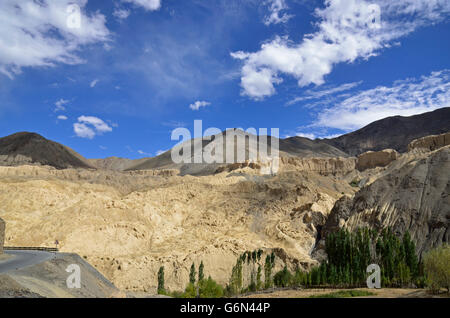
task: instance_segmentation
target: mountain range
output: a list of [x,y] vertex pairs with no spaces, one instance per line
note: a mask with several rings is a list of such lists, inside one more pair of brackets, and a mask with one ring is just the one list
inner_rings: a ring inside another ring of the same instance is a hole
[[[408,144],[413,140],[424,136],[441,134],[450,131],[450,106],[433,111],[408,117],[399,116],[389,117],[376,121],[356,131],[331,139],[317,139],[313,140],[303,137],[296,136],[278,140],[280,155],[305,158],[318,157],[345,157],[356,156],[367,151],[376,151],[386,149],[393,149],[401,153],[407,151]],[[172,162],[170,152],[168,151],[155,157],[134,160],[125,158],[111,157],[103,159],[87,159],[68,147],[47,139],[35,133],[19,132],[6,137],[0,138],[0,165],[13,166],[28,164],[48,165],[58,169],[73,168],[114,170],[118,171],[156,169],[165,168],[179,168],[182,174],[208,174],[215,171],[219,164],[209,165],[177,165]],[[202,149],[217,138],[212,137],[210,141],[202,140]],[[191,139],[191,146],[199,140]],[[247,145],[246,151],[247,155],[250,150]]]

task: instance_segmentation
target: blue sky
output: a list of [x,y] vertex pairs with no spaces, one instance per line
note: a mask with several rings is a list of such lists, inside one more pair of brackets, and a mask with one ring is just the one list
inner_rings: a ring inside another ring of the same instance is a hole
[[[0,5],[0,136],[20,131],[32,131],[69,146],[88,158],[115,156],[137,158],[154,155],[173,146],[176,142],[170,140],[171,130],[180,126],[193,130],[194,119],[202,119],[204,127],[233,128],[279,128],[281,137],[300,135],[312,138],[324,138],[352,131],[378,119],[394,115],[411,115],[450,106],[450,1],[404,0],[395,1],[335,0],[330,1],[276,0],[259,1],[253,0],[133,0],[21,1],[5,0]],[[80,24],[76,24],[76,8],[69,6],[75,3],[80,9]]]

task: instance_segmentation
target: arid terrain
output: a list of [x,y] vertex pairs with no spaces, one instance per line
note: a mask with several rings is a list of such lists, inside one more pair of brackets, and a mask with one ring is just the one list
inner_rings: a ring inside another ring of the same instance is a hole
[[[179,169],[164,167],[157,169],[121,171],[130,167],[130,162],[111,158],[107,162],[79,160],[74,162],[89,163],[90,167],[67,167],[63,169],[41,164],[31,164],[32,160],[19,164],[0,166],[0,215],[6,222],[5,246],[22,246],[53,247],[56,239],[60,242],[59,251],[78,254],[97,269],[121,290],[152,293],[156,293],[157,273],[160,266],[165,266],[166,287],[170,290],[183,290],[189,281],[189,269],[192,263],[204,262],[205,272],[222,285],[228,283],[232,267],[241,253],[262,248],[263,252],[277,254],[275,272],[287,264],[292,271],[297,265],[306,270],[323,259],[323,236],[341,227],[352,229],[362,226],[378,228],[390,226],[400,233],[410,231],[420,253],[449,240],[450,198],[450,139],[448,133],[438,136],[431,136],[410,144],[409,151],[401,153],[394,150],[376,151],[355,157],[300,157],[286,151],[281,158],[280,171],[274,175],[262,175],[258,167],[246,164],[224,166],[212,173],[201,175],[181,175]],[[252,265],[244,265],[244,273],[250,271]],[[9,155],[8,163],[18,163]],[[64,148],[64,155],[73,154]],[[97,170],[91,167],[96,164],[101,164]],[[138,161],[137,165],[145,165],[145,161]],[[279,297],[292,297],[290,293]]]

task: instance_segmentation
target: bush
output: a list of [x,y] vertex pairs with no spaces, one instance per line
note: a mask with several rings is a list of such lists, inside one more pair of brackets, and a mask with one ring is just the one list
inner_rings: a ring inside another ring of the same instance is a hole
[[426,284],[429,289],[433,292],[439,292],[440,289],[443,288],[447,289],[447,293],[449,292],[450,284],[450,246],[447,244],[439,247],[428,252],[424,257],[424,269],[426,277]]
[[202,280],[199,284],[199,292],[200,298],[221,298],[224,294],[223,287],[218,284],[210,277],[209,276],[207,280]]
[[371,296],[376,295],[372,292],[361,290],[347,290],[345,291],[339,291],[326,294],[317,295],[313,295],[309,297],[311,298],[343,298],[354,297]]
[[280,287],[287,287],[291,285],[293,279],[292,275],[287,268],[287,266],[285,266],[282,271],[277,272],[274,276],[274,282],[275,286]]
[[191,283],[189,283],[186,288],[185,291],[181,296],[181,298],[196,298],[197,294],[197,289],[195,285]]

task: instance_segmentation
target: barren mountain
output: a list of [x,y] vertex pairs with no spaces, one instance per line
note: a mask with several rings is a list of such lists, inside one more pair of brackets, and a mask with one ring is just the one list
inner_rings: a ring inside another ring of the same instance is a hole
[[98,169],[118,171],[124,171],[149,159],[150,158],[145,158],[133,160],[132,159],[115,157],[107,157],[109,158],[101,159],[87,159],[90,165],[94,166]]
[[[355,156],[368,151],[378,151],[386,149],[393,149],[399,152],[406,152],[408,145],[412,140],[429,135],[444,133],[450,131],[450,108],[442,108],[434,111],[408,117],[396,116],[383,119],[372,123],[354,132],[332,139],[318,139],[312,140],[302,137],[292,137],[284,139],[276,139],[279,145],[279,151],[282,156],[295,156],[304,158],[321,157],[344,157]],[[198,164],[173,164],[170,151],[159,156],[142,161],[128,168],[128,170],[138,170],[168,168],[178,168],[184,174],[203,175],[213,173],[221,164],[202,165]],[[201,149],[213,148],[218,136],[214,136],[211,140],[194,139],[186,142],[191,144],[191,157],[194,158],[194,145],[203,142]],[[250,135],[241,131],[247,140],[245,148],[245,155],[257,151],[249,145],[248,139]],[[225,148],[223,154],[223,159],[226,155]],[[269,145],[274,138],[268,140]],[[225,131],[220,135],[225,135]],[[238,133],[239,129],[234,131]]]
[[52,166],[58,169],[72,168],[93,168],[83,157],[71,149],[58,143],[46,139],[38,134],[26,132],[20,132],[6,137],[0,138],[0,165],[9,166],[16,166],[26,164],[35,164]]
[[239,142],[237,138],[241,137],[244,151],[238,152],[243,155],[243,160],[249,161],[253,156],[263,157],[267,154],[259,151],[261,144],[267,143],[268,155],[270,151],[271,144],[278,144],[280,156],[285,157],[317,158],[348,157],[347,154],[332,146],[320,141],[313,141],[309,139],[301,137],[295,137],[284,139],[280,139],[273,137],[252,135],[239,129],[232,129],[210,137],[202,139],[198,138],[187,141],[175,149],[181,153],[181,149],[185,144],[190,150],[190,159],[191,163],[186,163],[174,164],[171,155],[171,151],[168,151],[156,157],[148,159],[128,168],[127,170],[166,169],[180,169],[181,175],[207,175],[215,173],[218,168],[222,167],[227,164],[217,163],[211,164],[199,163],[195,163],[194,158],[199,151],[215,154],[213,150],[222,152],[219,156],[223,163],[227,162],[227,151],[232,151],[231,157],[236,162],[242,162],[237,160],[237,146]]
[[377,151],[385,149],[393,149],[399,152],[406,152],[408,145],[412,140],[426,136],[441,134],[450,131],[450,107],[438,109],[434,111],[408,117],[396,116],[383,119],[374,122],[356,131],[333,139],[324,139],[322,141],[335,147],[352,156],[360,154],[367,151]]

